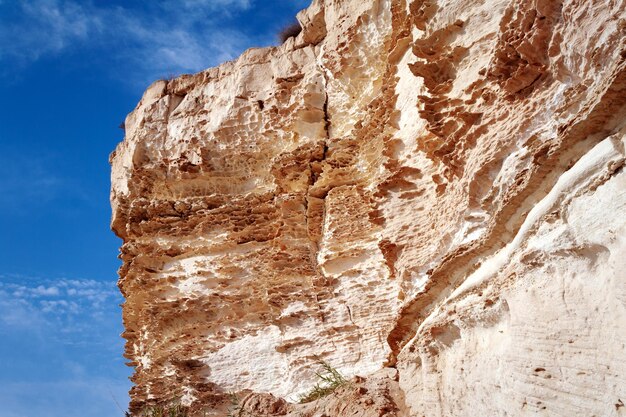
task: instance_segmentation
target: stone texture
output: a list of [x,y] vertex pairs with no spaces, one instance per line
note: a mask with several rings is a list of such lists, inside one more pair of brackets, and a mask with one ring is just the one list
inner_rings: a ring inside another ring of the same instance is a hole
[[[331,416],[622,415],[626,412],[626,175],[623,171],[626,136],[626,6],[624,1],[546,0],[317,0],[298,15],[304,31],[279,47],[249,50],[236,60],[197,74],[154,83],[125,122],[126,137],[112,155],[112,229],[124,240],[119,285],[124,297],[126,355],[134,369],[131,410],[177,398],[200,415],[227,415],[235,392],[251,415]],[[315,383],[318,357],[357,381],[312,404],[291,404]]]

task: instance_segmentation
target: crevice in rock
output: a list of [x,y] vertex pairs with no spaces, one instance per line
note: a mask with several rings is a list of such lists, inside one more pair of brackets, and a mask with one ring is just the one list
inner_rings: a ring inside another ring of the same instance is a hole
[[[325,137],[321,140],[321,146],[323,146],[321,157],[309,159],[309,166],[310,176],[308,186],[306,190],[304,202],[305,206],[305,215],[306,229],[315,249],[314,258],[316,259],[320,240],[323,234],[323,229],[325,214],[325,199],[326,195],[320,196],[316,196],[312,195],[311,190],[324,173],[324,166],[328,153],[328,146],[330,139],[330,127],[331,123],[328,111],[328,93],[327,89],[328,83],[328,78],[324,68],[319,61],[319,57],[317,57],[318,67],[323,78],[324,100],[322,107],[323,112],[324,128]],[[312,225],[312,216],[315,216],[316,220]],[[310,213],[311,208],[314,212]],[[314,205],[316,206],[313,210]],[[315,259],[316,266],[317,262]]]

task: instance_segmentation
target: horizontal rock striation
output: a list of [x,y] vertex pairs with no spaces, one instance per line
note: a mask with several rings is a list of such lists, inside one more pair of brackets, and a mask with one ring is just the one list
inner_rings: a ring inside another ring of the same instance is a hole
[[[126,137],[112,155],[112,228],[123,240],[119,286],[126,299],[123,309],[127,357],[134,368],[131,411],[137,414],[146,406],[180,400],[195,415],[225,415],[234,410],[247,415],[336,416],[466,416],[475,415],[618,416],[626,413],[626,214],[626,6],[625,1],[545,0],[317,0],[298,15],[304,31],[278,47],[248,50],[236,60],[202,72],[152,84],[125,123]],[[354,381],[310,405],[293,404],[315,384],[320,358]]]

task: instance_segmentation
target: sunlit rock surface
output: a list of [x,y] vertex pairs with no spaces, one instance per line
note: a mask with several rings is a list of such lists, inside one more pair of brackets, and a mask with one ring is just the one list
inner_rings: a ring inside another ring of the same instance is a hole
[[[200,73],[154,83],[125,122],[126,137],[112,155],[112,228],[124,240],[119,285],[124,297],[126,355],[134,369],[131,410],[178,399],[200,415],[224,415],[240,406],[251,415],[359,416],[626,416],[626,175],[623,170],[626,139],[626,1],[551,0],[317,0],[298,16],[304,31],[279,47],[247,50],[239,59]],[[315,384],[319,358],[349,377],[362,376],[328,397],[306,405],[292,404]]]

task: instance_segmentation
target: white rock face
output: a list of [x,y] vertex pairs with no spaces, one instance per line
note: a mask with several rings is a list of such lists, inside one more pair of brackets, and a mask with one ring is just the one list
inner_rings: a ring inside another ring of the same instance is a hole
[[571,169],[561,176],[552,190],[531,211],[514,239],[496,254],[488,258],[422,324],[417,334],[400,355],[400,382],[413,413],[436,416],[469,416],[478,406],[487,415],[621,415],[621,403],[626,391],[624,380],[626,345],[626,288],[624,284],[626,215],[626,174],[623,170],[625,138],[623,131],[598,144]]
[[[233,392],[246,398],[241,407],[252,415],[471,416],[577,415],[616,416],[626,413],[626,180],[624,176],[626,103],[626,5],[624,0],[591,2],[579,0],[317,0],[298,15],[304,31],[278,48],[251,49],[236,60],[197,74],[154,83],[125,122],[126,138],[112,155],[112,228],[124,241],[119,286],[125,296],[126,357],[135,368],[131,410],[138,415],[144,406],[181,399],[194,415],[227,415]],[[314,385],[320,357],[348,377],[367,376],[312,405],[288,404]]]

